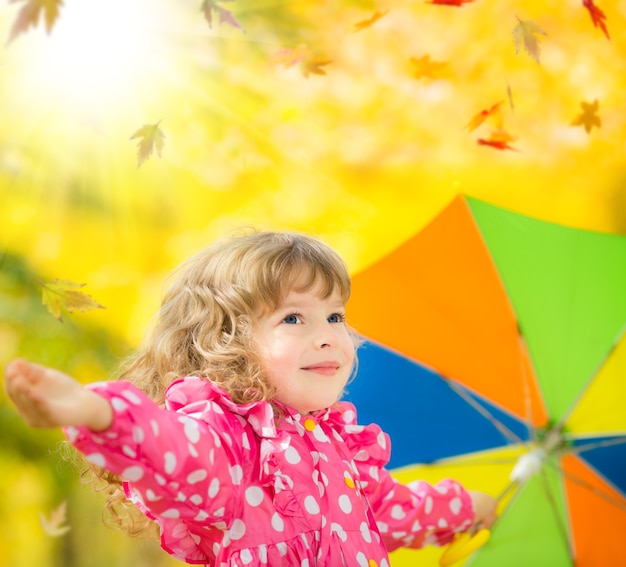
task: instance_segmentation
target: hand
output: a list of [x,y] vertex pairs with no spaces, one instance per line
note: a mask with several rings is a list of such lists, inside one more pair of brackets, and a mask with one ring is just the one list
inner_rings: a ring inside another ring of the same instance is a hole
[[57,370],[18,359],[8,364],[5,369],[5,388],[8,395],[14,403],[18,411],[28,425],[39,428],[50,428],[62,426],[84,425],[95,431],[100,431],[109,427],[112,422],[112,409],[107,400],[82,386],[79,382]]
[[478,529],[489,528],[494,524],[497,519],[497,499],[488,494],[477,491],[468,491],[473,502],[476,515],[475,514],[474,526]]

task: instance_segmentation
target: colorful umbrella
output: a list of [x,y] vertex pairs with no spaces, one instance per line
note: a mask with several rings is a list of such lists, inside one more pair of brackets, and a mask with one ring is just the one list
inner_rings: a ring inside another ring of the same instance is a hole
[[[506,493],[489,542],[458,564],[476,567],[608,567],[626,564],[623,540],[626,529],[626,319],[626,236],[586,231],[534,219],[471,198],[457,197],[428,226],[387,256],[355,275],[347,319],[366,340],[359,352],[359,374],[345,396],[357,405],[361,422],[378,422],[392,437],[391,469],[400,480],[455,478],[472,488],[498,495],[510,485],[513,470],[532,454],[538,470]],[[431,548],[423,551],[403,551],[392,554],[392,566],[436,565],[442,549]]]

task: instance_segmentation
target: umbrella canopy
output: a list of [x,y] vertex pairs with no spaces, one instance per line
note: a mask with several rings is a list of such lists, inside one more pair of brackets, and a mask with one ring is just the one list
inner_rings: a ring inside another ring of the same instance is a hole
[[[540,455],[541,470],[507,493],[501,502],[500,517],[487,544],[458,565],[524,567],[609,567],[623,564],[624,551],[621,540],[626,529],[626,340],[623,334],[626,323],[626,236],[599,233],[558,225],[521,215],[471,198],[457,197],[425,228],[387,256],[354,276],[347,320],[366,340],[359,352],[359,372],[345,396],[357,405],[361,422],[376,421],[392,436],[391,468],[400,480],[456,478],[468,487],[498,495],[507,488],[515,464],[532,451]],[[418,552],[403,550],[392,555],[392,565],[435,565],[442,550],[432,549]]]

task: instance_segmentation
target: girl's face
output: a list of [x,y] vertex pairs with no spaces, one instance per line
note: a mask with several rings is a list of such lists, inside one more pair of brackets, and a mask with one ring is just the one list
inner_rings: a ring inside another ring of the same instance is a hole
[[326,299],[321,297],[319,285],[303,292],[291,290],[276,309],[257,318],[254,329],[255,339],[268,379],[277,391],[277,400],[303,414],[326,408],[338,401],[352,370],[355,354],[355,346],[346,326],[344,304],[337,289]]

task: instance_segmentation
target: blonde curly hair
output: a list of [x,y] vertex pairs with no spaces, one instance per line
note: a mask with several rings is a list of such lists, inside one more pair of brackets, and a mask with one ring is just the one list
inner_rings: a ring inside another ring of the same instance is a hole
[[[218,241],[181,264],[172,274],[154,323],[138,351],[126,363],[118,379],[129,380],[161,406],[164,401],[164,392],[173,381],[184,376],[198,376],[217,384],[229,393],[234,402],[242,404],[264,400],[271,402],[275,391],[265,379],[264,371],[253,345],[252,325],[258,316],[277,307],[290,290],[305,291],[318,284],[325,298],[338,290],[345,304],[349,300],[351,283],[347,267],[339,255],[326,244],[308,235],[290,232],[247,231]],[[95,478],[90,479],[108,494],[106,505],[111,520],[133,535],[143,534],[152,522],[127,501],[121,487],[121,479],[110,472],[86,465]],[[354,334],[355,347],[359,342]]]

